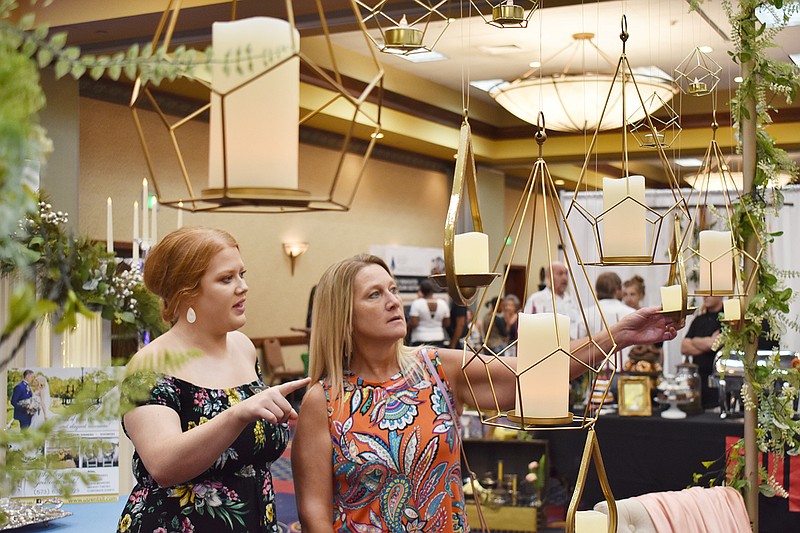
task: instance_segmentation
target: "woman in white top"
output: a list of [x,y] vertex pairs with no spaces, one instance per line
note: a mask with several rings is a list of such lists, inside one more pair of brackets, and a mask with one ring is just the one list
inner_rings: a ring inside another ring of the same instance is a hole
[[444,347],[446,339],[445,328],[449,326],[450,318],[449,305],[443,300],[434,296],[432,282],[424,279],[420,284],[419,297],[412,302],[409,314],[411,331],[411,345],[428,345]]

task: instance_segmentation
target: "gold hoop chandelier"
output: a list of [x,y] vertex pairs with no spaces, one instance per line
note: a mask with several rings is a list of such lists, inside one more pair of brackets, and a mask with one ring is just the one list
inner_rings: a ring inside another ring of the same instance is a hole
[[[317,2],[316,11],[327,45],[327,56],[314,60],[301,51],[292,0],[283,2],[284,18],[256,17],[237,20],[235,0],[231,4],[231,21],[215,22],[212,29],[211,79],[194,78],[188,81],[194,94],[200,94],[201,101],[192,112],[182,117],[170,117],[160,104],[157,91],[166,87],[136,80],[130,106],[159,204],[190,211],[257,213],[276,213],[310,211],[348,211],[381,128],[380,119],[383,70],[360,22],[366,52],[373,74],[360,92],[344,86],[321,3]],[[325,119],[344,122],[338,155],[329,167],[332,174],[327,180],[324,165],[301,175],[299,171],[299,129]],[[201,122],[209,116],[209,146],[207,183],[205,187],[198,186],[203,177],[191,177],[190,164],[181,146],[181,135],[189,125]],[[181,0],[171,0],[161,19],[151,44],[152,49],[170,49],[174,32],[179,28]],[[155,112],[162,129],[147,128],[143,110],[148,104]],[[152,138],[161,134],[175,156],[175,160],[167,161],[157,156],[165,151]],[[355,4],[350,2],[353,13],[357,15]],[[305,85],[300,84],[301,71]],[[367,103],[369,97],[378,103]]]

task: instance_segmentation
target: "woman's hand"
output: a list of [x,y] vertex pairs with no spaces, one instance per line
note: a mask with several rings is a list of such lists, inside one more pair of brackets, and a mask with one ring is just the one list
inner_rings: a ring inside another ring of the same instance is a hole
[[309,377],[298,380],[291,381],[265,389],[233,407],[238,418],[246,424],[262,419],[273,424],[283,423],[290,419],[297,419],[297,413],[286,398],[291,393],[307,386],[311,382]]

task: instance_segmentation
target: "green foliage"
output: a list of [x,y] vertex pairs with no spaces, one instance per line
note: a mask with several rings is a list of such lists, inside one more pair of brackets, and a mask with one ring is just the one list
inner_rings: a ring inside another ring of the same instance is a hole
[[[792,64],[771,59],[765,53],[774,46],[773,39],[784,27],[790,16],[800,10],[800,4],[781,0],[723,0],[722,5],[731,23],[733,48],[729,53],[733,61],[743,67],[744,77],[730,103],[734,125],[739,132],[744,121],[752,119],[756,122],[756,169],[752,189],[743,196],[743,202],[735,207],[731,227],[737,247],[746,251],[748,244],[757,243],[766,251],[758,255],[757,276],[754,295],[748,301],[743,327],[737,328],[724,324],[717,344],[725,346],[725,351],[742,353],[761,336],[764,322],[769,325],[771,339],[777,340],[787,327],[798,329],[798,325],[786,318],[793,295],[791,290],[783,285],[782,278],[798,276],[796,272],[779,272],[769,263],[767,250],[781,234],[768,231],[767,214],[778,214],[783,204],[783,197],[778,185],[778,175],[785,173],[797,178],[798,168],[769,134],[768,127],[772,121],[770,113],[776,111],[769,103],[773,95],[781,95],[790,103],[795,99],[800,81],[800,71]],[[759,451],[779,454],[800,454],[800,421],[794,419],[793,403],[800,387],[800,374],[796,368],[781,368],[779,358],[776,354],[757,365],[755,361],[745,361],[745,386],[742,391],[746,408],[757,412],[756,440]],[[739,441],[722,460],[703,463],[710,472],[695,475],[695,483],[724,483],[740,490],[745,489],[743,441]],[[786,493],[774,477],[774,473],[759,468],[759,488],[763,495],[786,497]],[[775,13],[779,8],[784,10],[783,19],[776,17],[777,26],[769,28],[755,17],[756,7],[763,7]],[[750,117],[747,102],[755,102],[756,117]],[[722,470],[710,470],[721,461],[723,466]],[[693,9],[703,0],[690,0]],[[741,152],[742,138],[740,132],[737,148]],[[756,403],[752,404],[751,391]]]

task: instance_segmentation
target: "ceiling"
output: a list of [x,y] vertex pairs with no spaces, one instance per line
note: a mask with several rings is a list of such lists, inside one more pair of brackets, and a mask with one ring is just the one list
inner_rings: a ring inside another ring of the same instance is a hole
[[[390,54],[377,54],[385,70],[383,128],[385,136],[380,142],[384,150],[452,164],[463,109],[467,108],[475,139],[475,159],[517,177],[526,177],[539,151],[533,139],[534,128],[510,114],[483,91],[468,87],[471,81],[491,79],[513,80],[529,70],[531,61],[542,62],[542,76],[565,70],[613,70],[594,52],[583,55],[585,68],[575,64],[569,69],[570,55],[560,52],[573,41],[572,34],[591,31],[598,46],[615,64],[623,50],[619,36],[623,14],[630,34],[624,49],[632,68],[654,66],[671,75],[697,46],[711,46],[708,56],[722,67],[717,94],[718,142],[731,154],[735,139],[728,125],[727,103],[734,91],[739,70],[727,54],[732,47],[727,19],[719,0],[706,0],[698,11],[691,12],[685,0],[644,0],[581,2],[570,0],[541,1],[542,7],[533,13],[527,28],[499,28],[485,24],[473,7],[489,8],[488,0],[459,1],[445,0],[439,9],[453,22],[431,22],[426,31],[426,42],[440,35],[433,49],[447,57],[445,61],[414,63]],[[37,5],[38,19],[69,33],[71,43],[93,53],[107,53],[150,40],[167,0],[139,0],[135,2],[109,2],[105,0],[60,0],[47,6]],[[333,47],[347,59],[340,69],[354,83],[367,82],[359,68],[370,56],[348,0],[321,0]],[[682,133],[669,150],[668,157],[701,157],[711,140],[712,97],[695,98],[679,94],[669,103],[681,117]],[[185,0],[173,42],[203,47],[209,42],[211,21],[230,19],[230,3],[213,0]],[[544,152],[554,178],[566,180],[565,187],[574,186],[585,158],[586,147],[594,131],[581,134],[550,132]],[[312,56],[326,46],[315,1],[295,0],[292,4],[301,38],[301,49]],[[800,106],[775,98],[772,104],[781,108],[771,134],[800,162]],[[594,177],[621,173],[619,133],[604,133],[598,137],[597,157],[592,164]],[[257,15],[285,16],[285,4],[276,0],[239,0],[237,17]],[[789,62],[789,54],[800,54],[800,26],[787,28],[776,37],[771,56]],[[629,150],[631,174],[659,175],[660,165],[656,153],[635,147]],[[405,13],[412,19],[420,13],[419,1],[387,0],[385,9],[397,20]],[[337,130],[341,124],[321,122],[323,129]],[[379,0],[358,0],[364,6],[374,6]],[[661,179],[653,177],[651,185],[664,186]],[[459,16],[464,11],[474,16]]]

